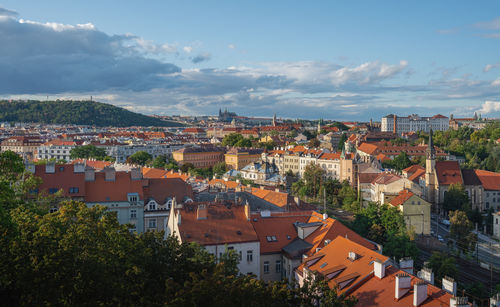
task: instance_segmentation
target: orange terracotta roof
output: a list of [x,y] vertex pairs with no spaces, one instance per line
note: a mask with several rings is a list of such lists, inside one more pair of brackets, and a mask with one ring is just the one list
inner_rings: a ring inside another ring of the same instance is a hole
[[357,149],[359,151],[361,151],[369,155],[372,155],[376,154],[378,150],[378,146],[374,144],[368,143],[365,142],[360,144]]
[[381,153],[377,155],[376,158],[378,160],[383,162],[384,161],[390,160],[392,159],[388,157],[384,154]]
[[253,195],[273,204],[280,207],[284,207],[288,205],[289,203],[288,199],[289,195],[286,193],[273,191],[264,189],[256,188],[252,188],[252,195]]
[[418,183],[420,177],[425,175],[425,169],[419,169],[410,176],[409,175],[408,180]]
[[166,178],[166,174],[169,172],[167,170],[154,168],[143,167],[142,169],[142,173],[144,178]]
[[238,188],[239,183],[235,181],[232,181],[228,180],[228,181],[221,179],[213,179],[208,182],[208,183],[213,186],[218,184],[220,185],[224,185],[226,188],[231,189],[235,189],[237,186]]
[[[296,211],[294,212],[272,212],[270,217],[261,217],[260,214],[252,214],[251,222],[260,240],[260,250],[261,254],[274,253],[279,253],[282,249],[296,238],[297,238],[297,231],[294,225],[295,222],[307,222],[311,215],[311,211]],[[277,239],[275,241],[266,239],[268,237],[274,237]]]
[[148,183],[147,179],[131,180],[130,173],[126,172],[116,171],[115,181],[105,181],[105,172],[95,172],[95,181],[85,181],[85,188],[86,192],[85,201],[91,203],[128,201],[127,193],[138,193],[140,201],[144,199],[143,189]]
[[184,204],[183,209],[177,209],[181,215],[181,223],[179,227],[180,234],[183,242],[196,242],[203,245],[226,244],[259,241],[252,224],[247,219],[244,210],[244,206],[235,206],[228,208],[222,204],[210,203],[204,203],[207,207],[207,218],[198,220],[197,213],[198,206],[202,203],[195,203],[191,204]]
[[458,183],[463,184],[462,174],[460,168],[458,161],[437,161],[435,166],[438,182],[441,185],[449,185]]
[[481,182],[485,190],[491,190],[496,191],[500,190],[500,174],[498,173],[482,170],[475,170],[475,172],[477,176]]
[[185,128],[183,131],[183,133],[205,133],[205,130],[201,128],[189,127],[190,128]]
[[334,153],[322,153],[319,159],[330,160],[339,160],[341,154],[336,152]]
[[[74,173],[74,165],[70,164],[56,164],[54,173],[46,173],[45,171],[46,165],[35,165],[35,176],[39,177],[43,180],[41,184],[38,188],[41,193],[43,191],[48,193],[52,189],[63,190],[63,195],[66,197],[84,197],[86,193],[85,180],[85,175],[83,172],[79,173]],[[74,193],[69,193],[69,188],[78,188],[78,192]]]
[[319,213],[314,211],[307,223],[322,222],[324,225],[320,227],[313,232],[305,238],[305,241],[313,245],[308,254],[310,255],[314,254],[316,248],[320,248],[324,247],[325,240],[333,240],[338,237],[346,237],[355,242],[367,248],[372,249],[376,249],[375,245],[371,243],[361,236],[347,227],[337,220],[331,218],[323,219],[323,215]]
[[113,163],[109,161],[92,160],[80,159],[76,159],[72,161],[71,164],[82,163],[83,163],[87,166],[94,168],[96,170],[101,170],[108,166],[112,165]]
[[[328,280],[330,274],[335,273],[331,270],[337,267],[340,272],[330,279],[327,284],[332,288],[348,280],[353,279],[350,283],[343,287],[338,289],[338,294],[343,294],[353,285],[359,282],[371,274],[373,270],[373,266],[372,262],[377,259],[386,262],[389,258],[363,246],[351,240],[341,236],[339,236],[334,239],[326,246],[313,256],[305,259],[303,263],[297,268],[297,272],[303,272],[305,267],[311,271],[315,271],[324,276]],[[353,261],[348,258],[349,252],[353,252],[357,255],[357,259]]]
[[[369,278],[354,290],[350,294],[358,298],[358,306],[382,306],[386,307],[395,306],[413,306],[413,286],[418,282],[422,280],[411,275],[411,289],[402,297],[398,300],[395,299],[395,283],[396,275],[404,272],[392,266],[388,266],[386,269],[386,275],[384,278],[380,279],[372,274]],[[444,290],[430,284],[427,284],[427,299],[418,306],[428,307],[449,306],[450,304],[450,300],[453,296]]]
[[426,170],[423,167],[417,164],[413,165],[412,165],[409,167],[404,169],[403,172],[410,173],[414,173],[418,170]]
[[415,194],[411,192],[412,191],[404,190],[400,191],[398,195],[393,199],[390,202],[390,204],[396,207],[403,204]]

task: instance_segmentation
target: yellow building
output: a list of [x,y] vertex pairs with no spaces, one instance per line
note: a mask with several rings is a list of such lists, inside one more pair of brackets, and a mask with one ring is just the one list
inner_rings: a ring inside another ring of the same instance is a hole
[[260,160],[263,150],[261,149],[243,149],[233,148],[225,154],[225,162],[228,168],[231,169],[239,170],[249,164]]
[[413,229],[416,234],[430,235],[430,229],[431,217],[430,213],[431,205],[430,203],[424,200],[413,193],[405,189],[400,192],[397,197],[396,197],[389,202],[392,205],[398,208],[403,214],[404,219],[408,229]]
[[225,151],[223,148],[211,147],[188,147],[173,152],[172,154],[173,158],[179,165],[183,165],[187,163],[191,163],[197,168],[207,168],[212,167],[216,164],[224,161],[224,155]]

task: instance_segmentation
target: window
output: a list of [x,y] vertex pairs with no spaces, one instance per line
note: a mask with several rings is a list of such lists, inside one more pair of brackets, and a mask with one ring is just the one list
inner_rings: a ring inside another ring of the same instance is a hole
[[247,262],[252,262],[253,260],[253,252],[254,251],[250,250],[248,251],[247,252]]
[[149,205],[149,210],[156,210],[156,203],[155,202],[151,202]]
[[70,187],[69,189],[69,193],[72,194],[78,193],[79,192],[79,188],[77,187]]
[[132,209],[131,211],[130,209],[130,218],[132,219],[136,219],[137,217],[137,211],[136,209]]
[[150,219],[148,223],[148,227],[151,228],[156,228],[156,219]]
[[53,194],[57,193],[58,189],[56,188],[49,188],[49,194]]
[[64,167],[59,167],[59,171],[62,172],[64,172]]
[[264,274],[268,274],[269,272],[269,261],[265,261],[264,264],[263,268]]
[[241,262],[242,258],[242,251],[239,251],[239,259]]
[[135,194],[129,194],[128,196],[129,202],[137,202],[138,200],[138,196],[135,192]]
[[275,270],[276,268],[276,273],[281,273],[281,262],[282,261],[278,260],[276,262]]

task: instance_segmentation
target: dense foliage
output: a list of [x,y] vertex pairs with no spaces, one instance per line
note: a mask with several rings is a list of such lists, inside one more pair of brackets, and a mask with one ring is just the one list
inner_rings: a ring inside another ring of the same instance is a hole
[[244,138],[241,134],[237,133],[232,133],[225,136],[224,137],[222,141],[222,145],[226,146],[237,147],[252,147],[252,143],[253,137],[249,138]]
[[406,152],[401,152],[400,154],[396,156],[393,160],[387,160],[383,162],[383,167],[386,168],[394,169],[398,171],[401,171],[406,168],[412,165],[412,160],[411,162]]
[[[197,243],[179,243],[173,236],[165,239],[163,232],[148,232],[141,234],[130,232],[128,226],[119,224],[115,213],[99,205],[88,208],[84,203],[69,201],[59,202],[55,199],[43,199],[29,192],[40,183],[26,172],[20,157],[11,152],[0,153],[0,251],[0,301],[7,306],[165,306],[315,306],[319,305],[338,306],[354,306],[356,299],[340,295],[318,276],[314,281],[308,280],[303,288],[292,288],[286,281],[271,283],[266,283],[248,276],[237,275],[238,256],[232,250],[217,260]],[[57,212],[49,213],[48,208],[56,205],[60,208]]]
[[126,161],[126,162],[130,164],[134,164],[144,166],[148,164],[152,164],[153,163],[151,154],[147,152],[143,151],[138,151],[128,157]]
[[418,250],[415,243],[411,238],[412,234],[408,232],[402,213],[396,207],[385,205],[381,206],[375,203],[369,203],[367,207],[359,210],[355,217],[355,219],[351,226],[357,233],[384,246],[384,255],[395,258],[397,260],[404,257],[411,257],[416,260],[418,254]]
[[97,147],[93,145],[84,145],[82,146],[77,146],[72,149],[71,150],[70,155],[71,159],[79,159],[77,158],[86,159],[91,159],[102,160],[111,161],[114,159],[111,157],[107,156],[106,152],[104,148]]
[[136,126],[158,126],[162,127],[183,126],[179,123],[166,121],[129,111],[125,109],[108,104],[91,101],[67,101],[63,100],[49,101],[38,101],[34,100],[22,101],[10,101],[2,100],[0,103],[0,122],[31,122],[51,124],[66,124],[121,127]]
[[467,127],[461,127],[457,130],[438,131],[434,133],[434,144],[444,150],[456,155],[465,157],[466,162],[465,165],[468,168],[483,169],[491,171],[500,172],[500,147],[496,142],[500,137],[500,122],[489,123],[484,129],[477,130]]

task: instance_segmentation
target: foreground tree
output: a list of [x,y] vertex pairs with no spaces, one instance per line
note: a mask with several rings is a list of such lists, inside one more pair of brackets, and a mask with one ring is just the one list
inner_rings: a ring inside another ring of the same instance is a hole
[[454,239],[460,251],[467,252],[473,250],[477,241],[477,235],[472,232],[473,228],[474,228],[472,222],[468,218],[466,212],[458,210],[450,212],[449,216],[450,226],[450,237]]
[[144,166],[150,162],[151,162],[152,158],[152,156],[148,153],[144,151],[138,151],[127,158],[126,162],[130,164],[135,164],[139,165]]
[[460,210],[465,211],[469,210],[469,199],[463,185],[459,184],[452,184],[447,191],[444,196],[443,206],[446,212],[451,211]]

